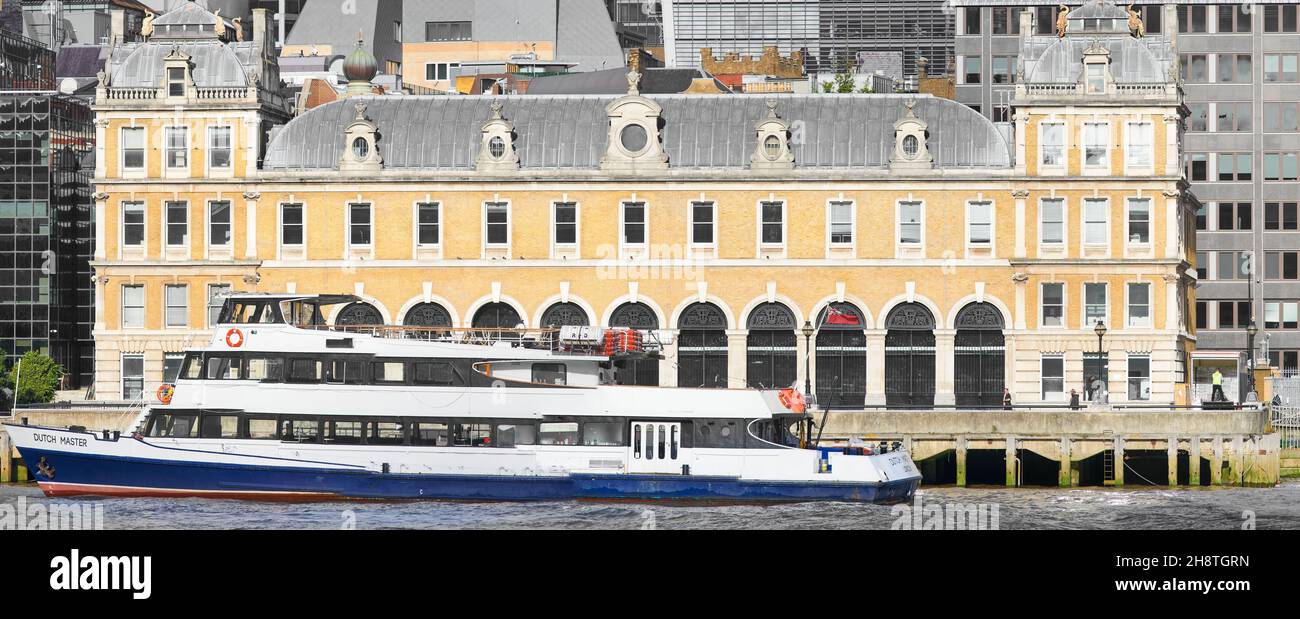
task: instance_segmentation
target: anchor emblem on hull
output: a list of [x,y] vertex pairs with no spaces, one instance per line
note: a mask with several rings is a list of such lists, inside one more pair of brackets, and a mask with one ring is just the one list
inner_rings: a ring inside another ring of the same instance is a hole
[[37,464],[37,468],[40,473],[48,479],[53,480],[55,476],[55,468],[48,463],[45,457],[42,456]]

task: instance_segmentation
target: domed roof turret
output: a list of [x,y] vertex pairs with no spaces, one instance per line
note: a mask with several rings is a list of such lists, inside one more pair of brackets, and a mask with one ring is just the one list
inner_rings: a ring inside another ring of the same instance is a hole
[[365,48],[363,40],[359,34],[356,48],[345,58],[342,67],[345,78],[351,83],[358,83],[369,84],[378,73],[377,59]]

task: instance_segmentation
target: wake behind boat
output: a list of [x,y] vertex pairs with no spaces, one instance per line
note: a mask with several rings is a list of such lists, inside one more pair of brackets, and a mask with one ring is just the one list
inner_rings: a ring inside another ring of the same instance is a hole
[[705,389],[617,385],[619,360],[656,355],[655,333],[585,328],[499,330],[396,327],[348,327],[325,325],[324,307],[357,300],[349,295],[236,294],[226,300],[210,347],[187,352],[178,381],[158,389],[159,402],[141,413],[131,434],[5,424],[6,429],[47,496],[198,496],[259,499],[400,499],[533,500],[580,499],[786,501],[830,500],[888,503],[910,500],[922,478],[907,452],[897,447],[834,449],[814,445],[811,418],[794,390]]

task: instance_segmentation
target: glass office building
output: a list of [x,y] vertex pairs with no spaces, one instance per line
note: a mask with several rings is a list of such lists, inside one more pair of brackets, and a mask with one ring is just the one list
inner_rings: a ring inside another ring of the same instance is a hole
[[944,0],[747,0],[720,2],[713,0],[665,0],[663,6],[665,53],[670,66],[699,67],[701,48],[710,48],[716,57],[730,52],[752,57],[761,55],[765,46],[776,45],[782,55],[787,56],[796,51],[804,53],[806,73],[831,72],[856,66],[859,52],[895,52],[901,55],[904,77],[913,79],[917,73],[917,60],[924,56],[929,62],[929,74],[943,74],[953,50],[953,18],[950,3]]

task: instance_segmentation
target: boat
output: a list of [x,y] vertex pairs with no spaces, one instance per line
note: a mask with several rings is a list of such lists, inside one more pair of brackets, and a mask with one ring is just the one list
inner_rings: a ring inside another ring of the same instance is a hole
[[659,357],[668,333],[585,327],[550,329],[474,329],[338,325],[325,321],[330,306],[358,301],[357,296],[237,293],[225,299],[209,346],[187,351],[176,381],[162,386],[126,432],[4,424],[7,431],[46,496],[209,497],[262,500],[423,499],[478,501],[595,500],[765,502],[848,501],[886,504],[911,500],[922,478],[906,449],[897,443],[840,447],[823,445],[801,394],[793,390],[701,389],[619,384],[617,368],[627,360]]

